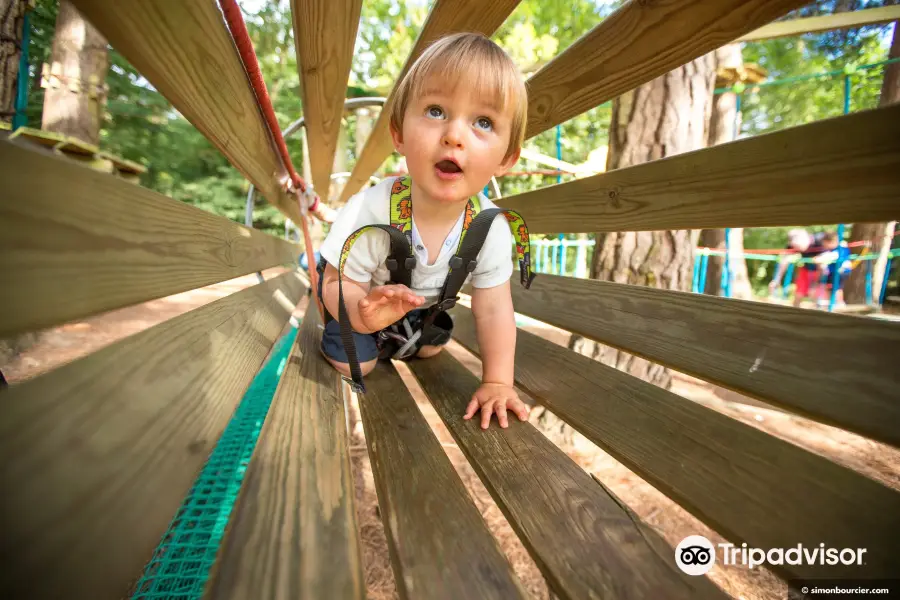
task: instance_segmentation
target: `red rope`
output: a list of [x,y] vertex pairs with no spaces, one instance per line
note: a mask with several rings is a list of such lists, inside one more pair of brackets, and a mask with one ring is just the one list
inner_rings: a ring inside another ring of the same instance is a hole
[[[241,10],[236,0],[219,0],[219,4],[243,63],[247,75],[255,93],[258,105],[262,113],[293,184],[298,191],[297,199],[303,213],[301,193],[305,193],[307,189],[306,183],[295,170],[273,108],[249,33],[246,27]],[[312,296],[324,321],[323,309],[318,300],[318,276],[314,260],[314,253],[307,222],[305,217],[300,220],[306,249],[308,269],[312,291]],[[308,209],[309,213],[315,210],[320,199],[316,195]]]

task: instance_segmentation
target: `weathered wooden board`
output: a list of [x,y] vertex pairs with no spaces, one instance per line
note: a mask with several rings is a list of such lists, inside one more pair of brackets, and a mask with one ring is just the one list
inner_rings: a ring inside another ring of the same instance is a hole
[[3,490],[0,595],[5,598],[119,600],[138,577],[290,314],[282,298],[296,305],[305,289],[294,273],[288,273],[162,323],[44,375],[0,391],[0,482]]
[[309,146],[313,184],[322,197],[327,199],[331,175],[344,106],[344,101],[361,12],[362,0],[291,0],[295,45],[301,83],[304,123]]
[[367,392],[359,404],[378,496],[378,502],[388,541],[397,587],[401,598],[457,600],[461,598],[498,599],[527,598],[525,593],[441,446],[395,368],[382,362],[366,379]]
[[0,169],[4,190],[0,197],[0,277],[6,283],[0,287],[0,337],[36,330],[121,307],[193,289],[282,264],[296,264],[301,247],[135,185],[62,159],[0,141]]
[[[482,33],[489,36],[493,34],[513,11],[521,0],[493,0],[489,2],[478,0],[436,0],[405,65],[395,80],[399,82],[415,61],[432,42],[449,33],[466,31]],[[342,192],[339,204],[343,204],[366,184],[369,177],[394,150],[389,130],[390,114],[389,110],[393,97],[392,92],[378,118]]]
[[512,285],[515,311],[734,390],[816,420],[846,429],[900,447],[900,405],[897,401],[900,378],[896,360],[900,355],[900,323],[798,309],[789,307],[613,283],[540,274],[528,290]]
[[673,561],[674,551],[650,527],[633,517],[580,467],[530,424],[511,419],[507,429],[502,429],[494,422],[488,430],[481,430],[479,419],[463,420],[464,409],[478,386],[477,378],[446,352],[433,358],[409,362],[411,369],[461,449],[536,562],[558,598],[726,598],[706,577],[690,577],[681,572]]
[[[799,542],[811,551],[824,542],[826,548],[866,548],[865,565],[823,564],[770,566],[785,577],[892,577],[900,568],[900,494],[860,474],[747,425],[520,329],[517,336],[515,379],[518,386],[650,483],[736,545],[760,548],[795,548]],[[461,306],[454,309],[455,339],[477,354],[478,345],[471,311]],[[717,549],[717,561],[725,558]]]
[[889,221],[900,215],[900,104],[839,117],[704,149],[504,198],[502,205],[522,212],[531,233],[557,233],[780,226]]
[[115,0],[72,0],[74,4],[128,61],[208,139],[227,157],[231,164],[253,183],[268,201],[296,223],[302,222],[296,199],[280,190],[279,182],[287,180],[287,171],[274,145],[233,40],[217,4],[213,1],[189,2],[182,0]]
[[529,79],[529,118],[526,136],[530,138],[724,45],[804,4],[807,0],[669,0],[650,1],[630,0],[591,31],[573,44]]
[[345,406],[340,378],[318,351],[321,338],[320,319],[317,310],[308,310],[262,429],[204,597],[211,599],[259,599],[284,600],[298,598],[314,600],[364,599],[366,591],[356,519]]
[[900,6],[885,6],[880,7],[806,18],[794,19],[770,23],[738,38],[734,41],[741,42],[756,41],[784,37],[796,36],[807,33],[854,28],[869,25],[887,23],[893,21],[900,20]]

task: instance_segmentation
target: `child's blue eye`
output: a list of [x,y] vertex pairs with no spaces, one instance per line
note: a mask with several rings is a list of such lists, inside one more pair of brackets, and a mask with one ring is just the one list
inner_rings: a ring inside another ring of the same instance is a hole
[[442,109],[438,106],[431,106],[426,109],[426,115],[432,118],[439,119],[443,117],[444,113]]
[[491,131],[493,127],[492,121],[488,118],[484,117],[479,117],[475,123],[477,127],[486,131]]

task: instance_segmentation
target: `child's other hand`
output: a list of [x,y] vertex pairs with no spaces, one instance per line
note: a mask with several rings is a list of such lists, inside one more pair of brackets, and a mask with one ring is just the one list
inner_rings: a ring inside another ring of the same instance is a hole
[[468,420],[473,417],[480,407],[481,411],[481,429],[488,429],[491,417],[496,412],[501,428],[508,428],[507,410],[512,411],[522,421],[528,420],[528,408],[519,398],[514,388],[503,384],[483,383],[476,391],[465,412],[464,419]]
[[396,284],[374,287],[368,294],[359,301],[358,307],[360,319],[369,332],[377,332],[396,322],[413,309],[420,308],[425,301],[424,297],[416,295],[407,286]]

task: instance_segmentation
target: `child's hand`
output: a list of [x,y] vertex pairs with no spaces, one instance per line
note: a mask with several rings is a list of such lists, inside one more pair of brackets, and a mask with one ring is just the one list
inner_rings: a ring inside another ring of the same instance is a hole
[[482,383],[475,393],[467,408],[464,416],[465,420],[471,419],[480,407],[482,412],[481,417],[481,429],[488,429],[492,413],[496,412],[501,428],[508,428],[507,408],[518,416],[521,421],[526,421],[528,417],[528,408],[519,398],[514,388],[503,384],[487,383]]
[[413,309],[419,308],[425,301],[424,297],[413,294],[409,288],[403,285],[393,284],[373,288],[368,294],[359,301],[358,307],[360,322],[371,332],[377,332],[396,322]]

